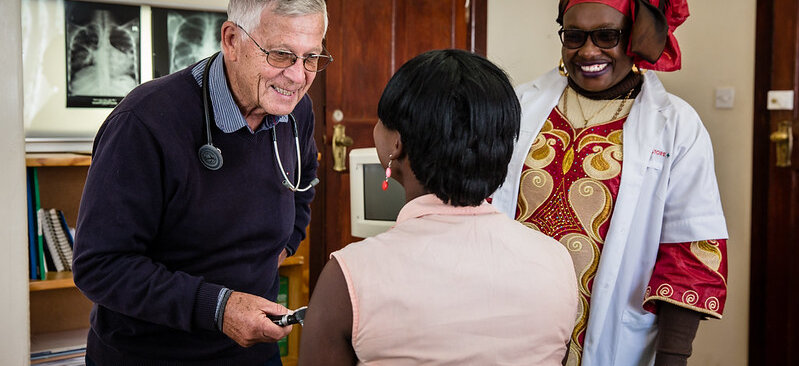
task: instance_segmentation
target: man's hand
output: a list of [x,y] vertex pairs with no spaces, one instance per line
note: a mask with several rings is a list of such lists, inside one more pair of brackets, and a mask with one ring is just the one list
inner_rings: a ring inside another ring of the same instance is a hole
[[249,347],[258,343],[274,342],[287,336],[292,331],[292,326],[281,327],[275,324],[268,318],[266,314],[277,315],[287,314],[288,310],[283,306],[254,295],[240,292],[232,292],[225,308],[223,326],[223,333],[243,347]]

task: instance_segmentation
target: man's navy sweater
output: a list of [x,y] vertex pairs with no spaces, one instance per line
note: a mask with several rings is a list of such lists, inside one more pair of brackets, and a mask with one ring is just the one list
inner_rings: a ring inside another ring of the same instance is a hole
[[[313,190],[295,194],[283,186],[269,131],[251,132],[246,128],[227,134],[212,126],[214,145],[222,151],[224,164],[217,172],[206,169],[198,159],[198,148],[206,143],[201,91],[189,69],[143,84],[127,95],[102,125],[96,137],[91,164],[80,207],[75,246],[74,279],[80,290],[95,303],[87,345],[88,356],[99,365],[252,364],[261,365],[278,350],[275,344],[262,344],[244,349],[214,327],[214,314],[220,289],[224,287],[276,300],[279,254],[287,245],[293,252],[303,238],[309,219]],[[302,154],[302,187],[315,177],[317,152],[313,139],[313,118],[310,100],[306,95],[295,109]],[[297,160],[291,123],[281,123],[275,126],[281,159],[293,182]]]

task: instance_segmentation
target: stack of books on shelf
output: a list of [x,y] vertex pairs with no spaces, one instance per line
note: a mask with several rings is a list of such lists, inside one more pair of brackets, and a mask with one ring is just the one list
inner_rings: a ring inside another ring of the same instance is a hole
[[74,330],[55,333],[34,334],[32,337],[31,348],[31,365],[48,366],[84,365],[85,358],[87,330],[85,329]]
[[30,279],[37,280],[45,280],[47,271],[71,271],[71,266],[73,255],[74,238],[62,211],[54,208],[42,208],[39,196],[37,169],[28,167],[28,220],[30,271]]

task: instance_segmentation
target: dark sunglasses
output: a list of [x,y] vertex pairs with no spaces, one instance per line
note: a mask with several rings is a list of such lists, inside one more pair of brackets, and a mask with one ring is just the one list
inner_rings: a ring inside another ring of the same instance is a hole
[[622,30],[618,29],[597,29],[589,31],[574,29],[561,29],[558,32],[562,45],[568,49],[576,49],[583,46],[589,36],[594,44],[595,45],[600,48],[609,49],[617,46],[621,38]]

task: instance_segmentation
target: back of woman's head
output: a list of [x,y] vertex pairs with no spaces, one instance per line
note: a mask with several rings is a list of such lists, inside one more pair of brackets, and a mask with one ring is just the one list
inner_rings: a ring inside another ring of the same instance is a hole
[[506,73],[483,57],[461,50],[437,50],[420,54],[403,65],[390,80],[383,93],[378,106],[378,115],[385,127],[400,132],[404,156],[394,158],[407,158],[416,177],[427,191],[453,206],[477,206],[500,186],[506,175],[520,123],[520,106]]

